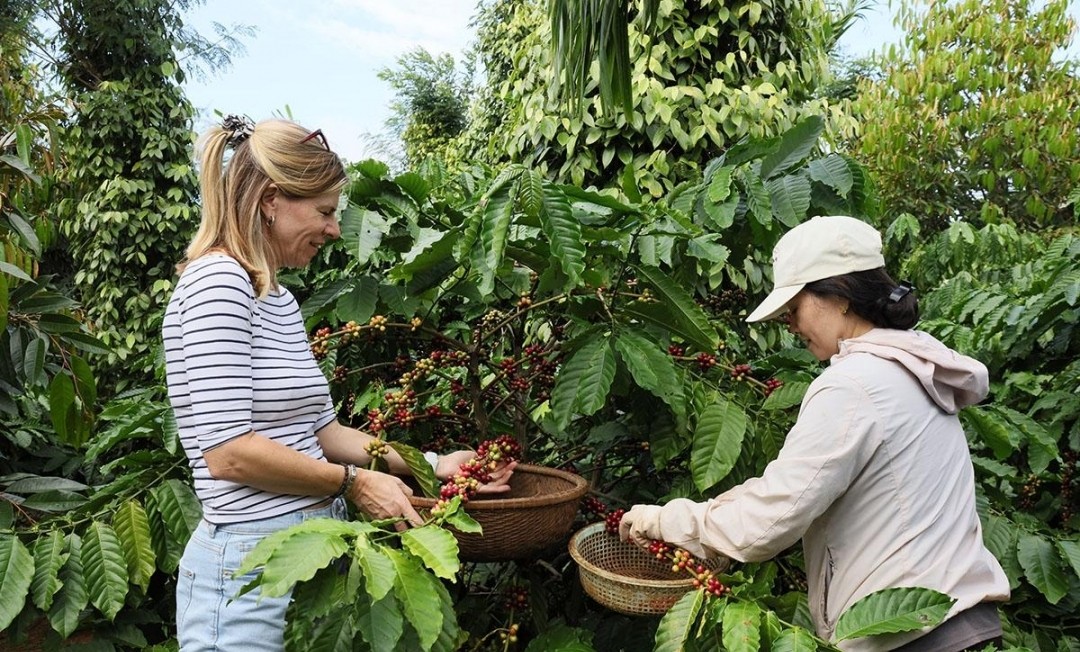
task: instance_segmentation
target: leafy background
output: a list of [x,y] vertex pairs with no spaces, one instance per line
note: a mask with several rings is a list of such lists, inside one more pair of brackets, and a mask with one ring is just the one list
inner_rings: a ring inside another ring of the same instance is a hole
[[[505,431],[521,440],[532,462],[575,469],[590,480],[592,493],[576,525],[637,502],[710,497],[759,472],[780,448],[803,392],[820,369],[782,328],[746,325],[741,319],[769,285],[768,252],[782,231],[813,214],[860,215],[883,229],[892,273],[918,287],[925,330],[990,366],[992,397],[960,414],[972,448],[985,541],[1008,572],[1014,596],[1002,609],[1008,648],[1053,651],[1079,649],[1080,555],[1075,471],[1080,439],[1078,176],[1076,62],[1054,54],[1076,31],[1061,0],[1036,7],[1010,0],[903,6],[905,43],[880,58],[845,66],[828,58],[852,11],[813,1],[642,3],[646,18],[626,30],[629,109],[601,92],[600,71],[618,59],[568,49],[557,78],[546,42],[574,37],[549,26],[545,3],[496,0],[480,7],[475,63],[487,80],[474,88],[448,62],[417,51],[383,74],[395,91],[402,160],[354,162],[342,237],[308,269],[290,274],[343,420],[370,429],[378,419],[389,442],[427,448],[468,444]],[[0,420],[0,628],[5,646],[78,644],[94,649],[176,649],[172,600],[177,559],[200,514],[163,387],[156,332],[176,261],[198,218],[189,149],[191,109],[179,89],[178,49],[199,42],[182,27],[187,3],[5,0],[0,38]],[[661,650],[833,650],[811,634],[800,551],[791,549],[768,563],[739,565],[723,577],[732,592],[717,600],[692,591],[663,618],[625,618],[585,598],[568,555],[559,549],[528,563],[461,563],[454,540],[437,522],[401,536],[356,519],[346,524],[313,524],[268,542],[250,563],[264,591],[295,589],[288,636],[290,649],[638,650],[645,639]],[[843,616],[850,634],[896,631],[947,609],[947,597],[911,590],[879,595]],[[386,396],[411,388],[417,395],[407,414],[397,415]],[[553,78],[576,102],[554,100]]]

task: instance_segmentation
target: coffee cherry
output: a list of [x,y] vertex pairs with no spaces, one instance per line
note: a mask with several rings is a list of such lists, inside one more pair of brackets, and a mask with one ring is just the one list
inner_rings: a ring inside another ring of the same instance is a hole
[[783,381],[775,378],[769,378],[765,383],[765,387],[764,391],[766,396],[770,395],[776,390],[783,386]]
[[386,331],[386,325],[388,321],[386,317],[381,315],[375,315],[370,318],[369,325],[373,331],[384,332]]
[[734,365],[731,371],[732,378],[737,381],[741,381],[751,374],[752,369],[751,365],[745,364]]
[[619,508],[608,514],[605,518],[605,530],[609,533],[618,534],[621,521],[625,513],[624,509]]
[[703,352],[698,354],[695,359],[699,368],[703,373],[708,371],[717,364],[717,359],[715,355]]
[[681,357],[685,355],[685,348],[676,344],[671,344],[668,348],[668,353],[673,357]]
[[593,496],[587,496],[582,500],[581,508],[586,514],[590,514],[599,517],[603,517],[607,511],[607,506],[601,501]]

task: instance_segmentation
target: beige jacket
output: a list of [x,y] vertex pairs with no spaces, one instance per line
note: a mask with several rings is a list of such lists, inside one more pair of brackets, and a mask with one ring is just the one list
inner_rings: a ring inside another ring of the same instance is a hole
[[[952,351],[925,332],[876,329],[863,336],[842,342],[830,365],[809,387],[796,422],[779,454],[760,477],[749,480],[704,504],[678,498],[663,506],[635,507],[632,531],[679,545],[698,555],[723,554],[741,561],[767,561],[802,538],[807,569],[810,610],[819,635],[831,640],[838,616],[861,598],[874,591],[894,587],[929,587],[956,598],[950,616],[983,601],[1004,601],[1011,595],[1007,578],[995,557],[985,548],[975,505],[974,474],[965,436],[955,412],[982,399],[988,391],[988,373],[981,363]],[[926,631],[841,642],[840,648],[854,652],[891,650],[922,635]]]

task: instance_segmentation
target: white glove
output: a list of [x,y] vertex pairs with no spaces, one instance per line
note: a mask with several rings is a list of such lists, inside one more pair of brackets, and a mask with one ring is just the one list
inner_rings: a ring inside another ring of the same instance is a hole
[[660,530],[660,517],[661,505],[636,505],[623,515],[619,527],[619,535],[621,540],[625,541],[629,540],[642,547],[647,548],[651,540],[664,540]]

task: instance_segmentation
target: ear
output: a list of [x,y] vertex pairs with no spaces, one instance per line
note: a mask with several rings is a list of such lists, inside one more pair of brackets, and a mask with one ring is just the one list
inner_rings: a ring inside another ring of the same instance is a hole
[[275,215],[279,193],[278,187],[274,183],[270,183],[264,190],[260,198],[260,208],[264,216],[268,216]]

